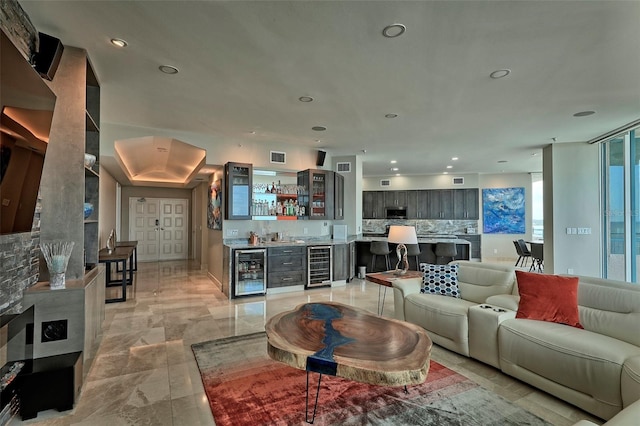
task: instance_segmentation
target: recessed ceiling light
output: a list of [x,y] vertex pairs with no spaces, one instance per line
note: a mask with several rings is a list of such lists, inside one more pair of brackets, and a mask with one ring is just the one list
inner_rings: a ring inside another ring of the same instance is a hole
[[401,174],[400,173],[396,173],[395,176],[401,176]]
[[127,46],[128,44],[125,40],[117,38],[112,38],[110,41],[114,46],[122,48]]
[[318,131],[325,131],[327,128],[323,126],[315,126],[311,128],[313,129],[311,130]]
[[589,116],[595,114],[595,111],[580,111],[582,112],[578,112],[572,115],[575,117],[582,117]]
[[493,79],[497,79],[502,78],[508,76],[511,72],[511,70],[507,69],[498,69],[500,70],[493,71],[490,75],[491,78]]
[[321,143],[322,140],[320,139],[316,139],[315,142],[317,143]]
[[537,156],[538,154],[534,152],[535,153],[531,153],[531,156]]
[[158,67],[160,71],[166,74],[171,74],[169,75],[177,74],[179,71],[176,67],[168,65],[162,65]]
[[396,167],[393,167],[389,169],[392,171],[397,171],[400,169]]
[[384,28],[382,32],[383,35],[388,38],[393,38],[397,37],[401,35],[406,31],[406,27],[402,24],[397,23],[390,25],[389,25]]
[[256,133],[256,131],[250,131],[249,133],[253,135],[257,134]]
[[449,173],[446,171],[442,173],[445,175],[446,175]]
[[460,158],[456,157],[452,157],[451,159],[452,161],[456,161]]
[[388,118],[394,118],[398,117],[398,114],[393,113],[392,113],[385,114],[385,117]]
[[447,165],[446,168],[448,169],[450,169],[454,166],[450,165]]
[[392,164],[396,164],[397,162],[397,160],[391,160],[390,163]]
[[311,102],[314,100],[312,97],[308,96],[301,96],[300,98],[299,96],[299,101],[304,102],[306,103]]

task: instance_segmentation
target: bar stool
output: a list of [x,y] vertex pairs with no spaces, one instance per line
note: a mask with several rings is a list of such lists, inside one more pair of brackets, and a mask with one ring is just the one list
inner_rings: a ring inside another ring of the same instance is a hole
[[411,256],[415,258],[416,266],[416,270],[419,270],[419,257],[421,253],[420,247],[419,244],[406,244],[407,250],[407,257]]
[[[457,254],[457,249],[455,243],[448,243],[438,242],[436,246],[435,254],[438,260],[443,258],[444,263],[436,262],[439,264],[446,264],[453,260]],[[445,259],[449,258],[449,260]]]
[[370,252],[372,256],[372,266],[371,271],[376,273],[376,256],[380,255],[385,257],[385,263],[386,267],[385,271],[391,269],[390,264],[390,257],[389,259],[390,249],[387,241],[374,241],[370,243]]

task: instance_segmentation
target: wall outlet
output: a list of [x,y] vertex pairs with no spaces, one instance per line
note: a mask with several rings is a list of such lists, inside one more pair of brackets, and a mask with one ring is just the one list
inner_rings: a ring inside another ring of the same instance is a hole
[[499,253],[498,252],[498,249],[495,249],[494,247],[493,252],[495,254]]
[[303,234],[306,235],[308,234],[308,229],[309,228],[305,227],[303,229]]
[[66,340],[68,335],[68,320],[64,319],[65,320],[58,320],[52,321],[42,322],[41,329],[41,341],[42,343],[62,340]]
[[227,232],[227,236],[238,236],[238,230],[236,229],[228,229]]
[[587,235],[591,234],[591,228],[577,228],[577,234],[582,235]]
[[568,274],[574,274],[574,269],[572,268],[568,268],[567,271]]

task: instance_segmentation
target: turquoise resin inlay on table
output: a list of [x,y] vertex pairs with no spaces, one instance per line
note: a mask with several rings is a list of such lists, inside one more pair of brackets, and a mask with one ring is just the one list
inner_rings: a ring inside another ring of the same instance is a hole
[[307,361],[306,370],[323,374],[336,375],[337,368],[337,364],[334,359],[334,352],[335,348],[355,341],[354,338],[345,337],[333,327],[332,321],[343,317],[342,312],[336,308],[332,306],[324,304],[309,304],[307,314],[309,319],[324,321],[324,328],[325,334],[322,342],[325,346],[314,354],[307,357]]

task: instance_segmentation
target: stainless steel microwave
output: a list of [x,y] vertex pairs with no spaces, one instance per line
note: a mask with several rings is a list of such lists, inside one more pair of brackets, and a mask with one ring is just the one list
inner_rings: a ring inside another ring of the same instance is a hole
[[386,218],[389,219],[406,219],[407,217],[407,211],[406,207],[399,207],[396,206],[392,207],[387,207],[386,210]]

